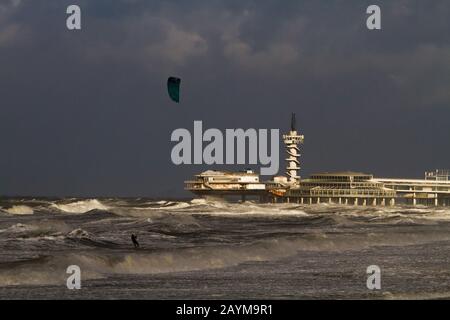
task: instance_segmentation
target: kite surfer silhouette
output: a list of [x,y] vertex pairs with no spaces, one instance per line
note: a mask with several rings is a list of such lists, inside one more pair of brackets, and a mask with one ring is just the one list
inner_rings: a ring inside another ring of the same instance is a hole
[[132,243],[133,241],[134,248],[139,248],[140,246],[138,241],[137,240],[137,236],[134,234],[132,234],[131,237]]

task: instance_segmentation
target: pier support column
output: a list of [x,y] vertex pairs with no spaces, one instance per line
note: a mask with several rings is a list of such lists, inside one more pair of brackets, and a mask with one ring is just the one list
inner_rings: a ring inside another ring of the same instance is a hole
[[345,198],[345,205],[348,205],[349,199],[347,198]]
[[317,204],[320,204],[320,197],[317,197]]
[[375,197],[372,202],[372,205],[375,206],[377,205],[377,200]]
[[291,198],[287,197],[287,203],[290,203],[290,199]]
[[361,205],[366,206],[367,204],[367,199],[363,199],[363,204]]
[[338,199],[338,203],[341,204],[342,204],[342,199],[340,196]]
[[355,206],[359,205],[358,204],[358,198],[355,198],[354,203]]
[[312,197],[310,197],[309,200],[309,204],[312,204]]
[[329,204],[332,204],[332,198],[329,198]]
[[386,205],[386,200],[384,197],[381,202],[381,205],[384,206]]
[[395,198],[391,198],[390,203],[391,206],[395,206]]
[[300,203],[303,204],[304,204],[304,198],[302,198],[304,197],[300,198]]
[[435,206],[438,206],[439,203],[438,202],[437,193],[436,196],[434,203],[435,201]]

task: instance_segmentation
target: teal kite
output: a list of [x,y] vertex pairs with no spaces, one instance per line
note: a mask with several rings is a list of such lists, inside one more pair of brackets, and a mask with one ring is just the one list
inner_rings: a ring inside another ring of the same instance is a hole
[[177,103],[179,103],[180,97],[180,89],[181,79],[179,78],[173,77],[169,77],[167,83],[168,93],[171,99]]

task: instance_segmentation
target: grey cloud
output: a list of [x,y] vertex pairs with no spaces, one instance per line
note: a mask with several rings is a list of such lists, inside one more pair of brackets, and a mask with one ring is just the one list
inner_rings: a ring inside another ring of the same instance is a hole
[[299,62],[300,50],[298,43],[299,37],[303,31],[304,22],[302,18],[298,18],[292,21],[288,21],[282,25],[281,30],[277,31],[277,36],[270,42],[264,45],[260,48],[255,49],[250,42],[246,41],[241,35],[243,26],[246,22],[246,18],[251,14],[245,10],[243,16],[231,23],[226,24],[221,35],[224,56],[240,67],[249,68],[254,72],[262,71],[267,72],[276,72],[281,68],[288,67]]
[[19,38],[22,34],[26,32],[25,28],[21,24],[14,21],[13,18],[14,13],[18,10],[22,0],[9,0],[0,4],[0,47],[4,47],[10,45],[19,40]]
[[[208,45],[206,40],[200,35],[194,31],[188,30],[170,20],[156,16],[144,15],[133,21],[123,21],[119,22],[120,27],[115,27],[116,32],[123,40],[119,42],[115,41],[108,42],[108,39],[93,43],[81,49],[80,53],[85,55],[87,58],[97,60],[106,59],[110,59],[117,62],[128,63],[132,61],[151,67],[165,65],[182,65],[188,62],[190,58],[204,56],[208,50]],[[100,26],[104,30],[108,28],[108,25]],[[150,69],[154,72],[154,67]]]
[[17,38],[22,31],[20,25],[16,24],[12,24],[4,27],[0,33],[0,47],[2,46],[6,46],[12,44],[15,39],[17,39]]
[[207,48],[207,43],[201,36],[193,32],[185,31],[174,24],[167,21],[162,23],[162,28],[165,29],[165,39],[160,43],[153,43],[146,46],[144,50],[145,54],[147,54],[151,57],[155,57],[161,59],[167,59],[169,62],[177,64],[184,64],[191,56],[201,56],[206,54]]

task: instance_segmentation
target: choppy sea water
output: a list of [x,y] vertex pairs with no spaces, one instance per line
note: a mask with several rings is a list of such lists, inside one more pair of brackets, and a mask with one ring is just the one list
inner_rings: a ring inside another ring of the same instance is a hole
[[[353,206],[237,203],[208,202],[204,200],[172,201],[141,199],[4,199],[0,201],[0,299],[266,299],[413,299],[450,298],[450,209],[443,207],[434,208],[418,207],[357,207]],[[371,264],[381,267],[381,290],[370,291],[366,286],[366,270]],[[68,265],[78,265],[81,269],[81,290],[68,290],[66,284]],[[137,234],[141,249],[134,249],[130,237],[132,233]]]

